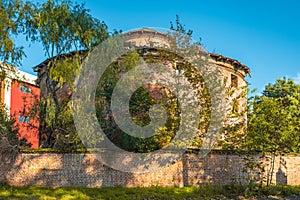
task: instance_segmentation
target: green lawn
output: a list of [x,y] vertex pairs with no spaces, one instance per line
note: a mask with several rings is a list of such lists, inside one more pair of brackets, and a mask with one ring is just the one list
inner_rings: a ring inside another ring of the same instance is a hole
[[197,187],[185,187],[181,188],[175,187],[158,187],[136,188],[124,188],[120,187],[104,188],[74,188],[72,187],[52,189],[35,186],[25,187],[12,187],[5,184],[0,184],[0,199],[23,199],[27,200],[42,199],[48,200],[53,199],[115,199],[131,199],[129,200],[139,199],[207,199],[228,197],[238,199],[245,199],[242,197],[257,196],[263,196],[265,197],[269,195],[283,196],[300,195],[300,186],[277,186],[265,187],[255,192],[250,192],[245,187],[229,185],[227,186],[214,186],[208,185]]

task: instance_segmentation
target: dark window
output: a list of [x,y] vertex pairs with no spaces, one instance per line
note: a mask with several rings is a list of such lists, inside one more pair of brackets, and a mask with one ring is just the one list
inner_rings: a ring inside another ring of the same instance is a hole
[[31,88],[24,86],[25,85],[20,85],[20,91],[26,93],[31,93]]
[[24,116],[20,115],[19,118],[19,122],[28,123],[30,123],[30,118],[28,116]]
[[232,74],[231,75],[231,87],[233,87],[237,88],[238,86],[238,77],[236,75]]

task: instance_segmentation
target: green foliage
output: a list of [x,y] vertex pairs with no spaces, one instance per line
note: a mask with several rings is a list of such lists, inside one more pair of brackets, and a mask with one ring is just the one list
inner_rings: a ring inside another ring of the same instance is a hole
[[[168,38],[171,45],[171,52],[162,48],[152,49],[143,48],[143,50],[139,49],[127,55],[124,55],[114,63],[109,66],[103,74],[100,80],[96,93],[96,108],[98,120],[102,129],[111,141],[124,149],[135,152],[147,152],[160,149],[168,144],[175,135],[177,130],[179,129],[181,113],[185,108],[181,108],[175,95],[187,96],[194,94],[201,105],[199,111],[201,118],[199,122],[199,126],[190,131],[187,140],[192,140],[191,144],[184,144],[199,147],[201,147],[203,138],[210,124],[212,103],[208,89],[203,77],[196,66],[201,66],[205,67],[207,63],[207,59],[195,59],[195,63],[191,63],[179,56],[184,55],[199,55],[200,44],[196,43],[191,40],[191,31],[187,31],[177,18],[175,30],[178,32],[171,32]],[[142,127],[148,125],[150,121],[149,108],[154,104],[158,104],[165,108],[168,114],[168,122],[150,138],[135,138],[130,136],[119,129],[113,119],[113,115],[110,110],[111,98],[114,88],[120,78],[124,74],[130,70],[134,70],[139,61],[138,57],[141,57],[146,64],[162,64],[176,71],[176,77],[171,77],[178,81],[182,77],[189,82],[194,90],[195,94],[189,92],[184,88],[180,88],[180,84],[174,82],[174,87],[178,89],[173,94],[165,88],[161,88],[166,92],[162,92],[163,102],[151,97],[151,90],[149,85],[144,85],[133,94],[130,100],[129,110],[133,121]],[[220,76],[211,68],[207,68],[207,73],[210,73],[210,80],[217,80]],[[193,110],[185,120],[194,120],[195,118]],[[207,56],[205,52],[203,57]]]
[[[287,153],[299,153],[300,151],[300,85],[295,84],[292,80],[284,78],[282,79],[277,79],[274,84],[268,84],[262,94],[250,98],[248,102],[248,126],[245,138],[242,142],[242,148],[249,150],[260,150],[267,154],[271,155],[267,166],[263,166],[259,164],[254,168],[250,170],[250,173],[259,169],[263,172],[261,178],[261,182],[265,182],[268,187],[272,182],[274,171],[275,159],[278,154]],[[255,164],[255,161],[251,161],[247,164]]]
[[60,101],[59,105],[59,112],[52,98],[47,99],[43,99],[41,103],[46,104],[45,119],[46,127],[42,133],[42,142],[41,147],[50,147],[67,150],[74,150],[79,148],[83,148],[83,145],[78,137],[75,126],[73,120],[73,116],[72,112],[71,103],[68,99]]
[[55,55],[60,55],[73,51],[83,49],[90,49],[108,37],[107,27],[104,23],[93,17],[89,14],[89,10],[84,7],[84,4],[74,4],[68,0],[48,0],[48,1],[38,4],[33,8],[34,12],[32,17],[28,24],[27,34],[29,35],[31,40],[41,42],[43,46],[45,53],[49,58]]
[[[19,34],[24,32],[26,25],[25,21],[26,21],[29,2],[27,5],[20,0],[0,0],[0,60],[2,61],[0,64],[0,83],[1,91],[3,86],[3,82],[7,76],[8,73],[16,73],[17,68],[12,65],[7,63],[11,63],[15,65],[20,65],[22,58],[25,54],[22,46],[17,46],[14,40]],[[0,148],[0,152],[8,154],[8,151],[26,147],[30,146],[24,138],[19,139],[18,129],[15,125],[15,121],[12,120],[7,116],[4,105],[3,106],[1,102],[0,109]],[[23,77],[16,77],[21,79]]]
[[[149,138],[137,138],[129,135],[120,130],[114,121],[110,110],[111,98],[115,86],[124,73],[130,70],[134,70],[138,63],[140,56],[146,64],[171,63],[172,70],[177,70],[181,73],[184,73],[184,76],[195,89],[195,93],[202,107],[200,111],[202,117],[199,123],[199,130],[194,130],[196,133],[190,133],[190,137],[195,137],[191,145],[200,147],[202,143],[202,138],[210,122],[211,106],[208,89],[205,85],[203,78],[198,72],[196,68],[175,54],[161,49],[156,49],[155,56],[149,53],[145,55],[143,51],[133,51],[127,55],[122,57],[122,60],[114,63],[109,66],[103,74],[100,80],[96,93],[96,108],[98,120],[102,129],[111,141],[120,147],[129,151],[138,152],[149,152],[160,149],[171,142],[179,128],[181,108],[177,99],[176,94],[174,94],[166,88],[158,85],[144,85],[132,94],[129,104],[129,108],[132,119],[135,123],[143,127],[150,123],[149,110],[152,105],[159,104],[165,109],[168,116],[166,124],[154,133],[156,134]],[[155,93],[155,89],[150,87],[156,87],[157,92],[161,94],[161,99],[154,98],[150,93]],[[190,94],[185,94],[184,88],[178,88],[180,93],[184,96]],[[191,49],[194,47],[191,45]],[[199,62],[204,62],[200,60]],[[180,63],[180,65],[175,63]],[[188,117],[193,118],[193,116]]]
[[3,184],[0,187],[0,198],[3,199],[53,199],[83,199],[87,200],[98,199],[151,199],[204,199],[252,199],[252,198],[267,199],[269,195],[275,195],[281,197],[298,197],[300,194],[300,186],[274,186],[266,188],[263,188],[259,191],[254,191],[246,195],[244,193],[244,187],[236,185],[227,185],[223,186],[217,185],[204,185],[189,187],[158,187],[160,186],[150,187],[128,188],[116,187],[106,188],[108,187],[97,188],[69,187],[53,189],[35,186],[25,187],[14,187]]
[[7,150],[6,148],[8,147],[14,148],[17,150],[20,148],[30,147],[31,145],[32,144],[28,144],[26,139],[24,138],[19,139],[18,127],[15,126],[15,121],[10,119],[9,118],[7,114],[3,105],[1,105],[0,114],[0,152]]
[[300,86],[294,83],[291,79],[279,79],[273,84],[267,85],[261,96],[256,95],[250,100],[249,105],[250,107],[248,115],[248,126],[246,142],[245,146],[249,149],[257,149],[266,152],[280,153],[281,152],[289,152],[300,153]]
[[145,85],[137,89],[132,96],[129,103],[129,109],[133,122],[142,127],[148,125],[151,121],[149,114],[149,110],[152,105],[158,104],[164,107],[168,114],[168,118],[166,124],[155,133],[155,135],[149,138],[141,138],[133,137],[124,132],[115,124],[110,108],[111,100],[111,96],[116,85],[116,84],[123,74],[128,71],[137,67],[139,56],[139,52],[133,51],[125,56],[120,63],[114,63],[108,67],[102,76],[96,91],[96,99],[95,97],[96,105],[97,117],[101,127],[104,132],[111,141],[118,146],[128,151],[139,152],[150,152],[161,148],[168,144],[175,135],[179,123],[177,118],[178,114],[176,100],[173,94],[165,88],[160,88],[160,94],[163,99],[159,100],[151,96],[151,85]]
[[[239,120],[243,118],[247,112],[247,130],[243,129],[245,121],[241,121],[238,123],[233,123],[235,126],[225,126],[224,130],[228,133],[228,136],[225,135],[225,140],[221,140],[220,143],[223,149],[240,149],[257,151],[262,151],[265,153],[299,153],[300,149],[300,138],[299,134],[300,120],[300,86],[294,83],[291,79],[279,79],[273,84],[267,85],[261,95],[257,95],[248,99],[248,109],[241,112],[232,112],[230,118]],[[234,99],[229,99],[232,104],[231,108],[234,108],[234,103],[239,101],[245,94],[246,90],[242,88],[243,93]],[[231,95],[232,93],[230,88],[227,93]]]
[[[76,144],[74,148],[78,148],[78,138],[75,137],[76,133],[72,118],[71,110],[69,100],[73,89],[74,79],[80,68],[81,63],[85,56],[91,49],[109,36],[106,24],[92,16],[83,4],[74,3],[68,0],[49,0],[39,3],[24,2],[21,0],[9,1],[11,0],[0,0],[0,59],[15,64],[19,64],[24,55],[23,48],[15,45],[14,38],[23,33],[28,41],[41,43],[45,54],[49,59],[47,63],[46,76],[45,82],[49,96],[41,100],[41,108],[35,115],[41,114],[40,119],[44,120],[46,115],[49,118],[41,122],[41,129],[42,137],[47,141],[44,145],[53,147],[56,146],[63,148],[63,143],[69,143]],[[63,87],[63,93],[56,92]],[[11,65],[5,65],[6,68]],[[1,73],[5,76],[3,70]]]
[[15,44],[14,38],[23,30],[24,26],[24,21],[26,9],[26,6],[23,5],[22,1],[18,0],[13,1],[7,0],[1,0],[0,3],[0,59],[6,62],[10,62],[14,64],[20,64],[21,59],[25,55],[22,47]]
[[45,76],[43,80],[49,95],[41,98],[41,126],[40,130],[41,136],[41,146],[46,147],[74,149],[83,147],[78,137],[73,120],[70,97],[74,89],[74,80],[78,72],[85,57],[93,47],[108,37],[108,33],[106,24],[95,18],[90,15],[89,10],[85,8],[83,4],[74,3],[68,0],[49,0],[40,4],[38,3],[32,6],[26,26],[27,39],[33,42],[40,42],[46,55],[49,59],[47,63]]
[[91,152],[102,151],[99,149],[87,149],[83,148],[79,149],[71,149],[67,148],[65,149],[43,148],[25,148],[27,149],[22,149],[21,148],[20,153],[25,153],[23,154],[30,153],[28,154],[35,153],[41,154],[46,153],[54,153],[58,154],[73,153],[86,153]]
[[[247,86],[234,87],[229,83],[227,83],[227,79],[224,80],[226,87],[225,85],[226,116],[225,118],[222,132],[215,147],[216,148],[224,150],[237,151],[244,151],[243,145],[245,140],[245,136],[247,107],[246,103],[247,101],[247,92],[248,94]],[[244,152],[249,152],[248,150]]]
[[68,86],[71,90],[73,90],[75,75],[77,75],[79,71],[81,64],[81,55],[80,55],[76,53],[74,56],[64,58],[64,60],[55,60],[54,58],[54,61],[49,63],[48,65],[49,69],[49,75],[52,80],[56,83],[57,83],[57,87],[61,88],[64,84]]

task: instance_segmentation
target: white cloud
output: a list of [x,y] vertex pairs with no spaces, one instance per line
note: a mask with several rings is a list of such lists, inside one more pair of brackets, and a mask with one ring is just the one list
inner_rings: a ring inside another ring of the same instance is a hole
[[294,83],[300,84],[300,74],[299,72],[296,76],[297,77],[295,77],[292,79],[296,82]]

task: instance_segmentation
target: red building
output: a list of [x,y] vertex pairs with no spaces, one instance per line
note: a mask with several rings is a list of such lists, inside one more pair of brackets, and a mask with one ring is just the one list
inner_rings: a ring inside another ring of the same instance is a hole
[[19,138],[26,138],[29,143],[31,143],[31,148],[37,148],[39,145],[39,117],[37,112],[38,104],[40,96],[40,89],[35,85],[36,76],[17,70],[17,72],[13,73],[8,72],[5,79],[2,84],[3,85],[1,95],[1,100],[4,104],[6,108],[9,113],[10,118],[16,120],[15,124],[19,129]]

